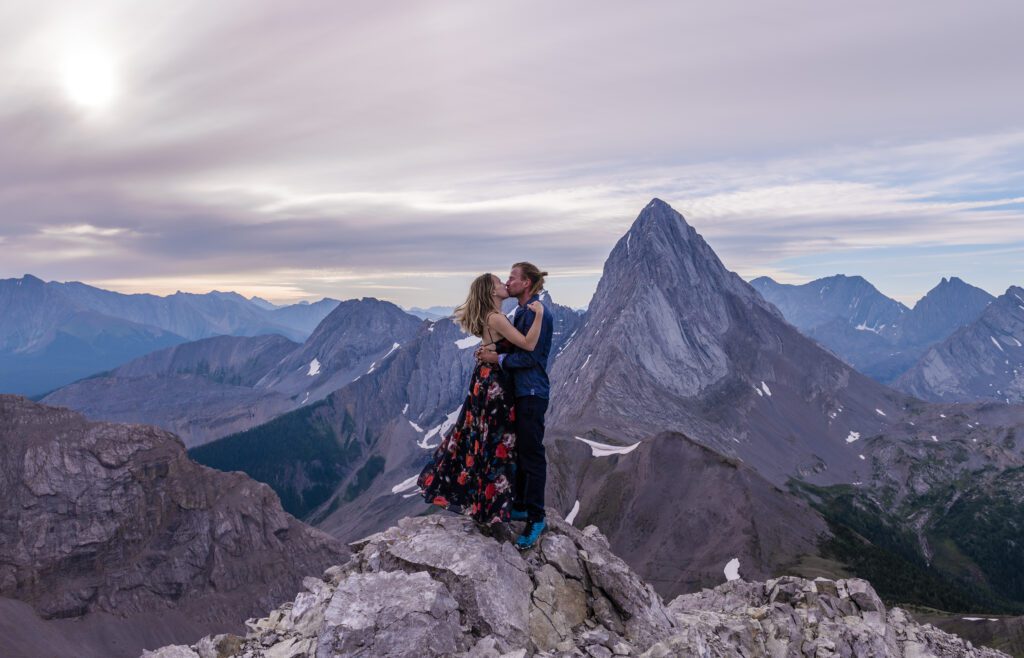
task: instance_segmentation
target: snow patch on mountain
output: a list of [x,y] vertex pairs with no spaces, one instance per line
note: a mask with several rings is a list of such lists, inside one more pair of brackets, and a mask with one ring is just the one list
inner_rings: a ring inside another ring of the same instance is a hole
[[580,501],[577,499],[569,513],[565,518],[566,523],[572,525],[574,521],[580,510]]
[[628,446],[616,446],[602,443],[586,439],[575,435],[575,438],[587,444],[591,447],[593,457],[600,457],[609,456],[615,454],[627,454],[635,449],[640,445],[640,441]]
[[402,493],[416,486],[419,475],[415,475],[392,487],[392,493],[397,494]]

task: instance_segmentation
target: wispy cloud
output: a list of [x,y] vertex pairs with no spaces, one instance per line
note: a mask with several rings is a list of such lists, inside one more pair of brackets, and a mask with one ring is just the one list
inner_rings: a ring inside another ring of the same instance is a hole
[[[0,60],[0,131],[6,138],[0,154],[0,276],[24,274],[158,290],[245,289],[274,299],[371,294],[419,305],[457,301],[471,276],[528,257],[550,270],[557,295],[578,306],[587,303],[610,247],[653,195],[669,200],[707,238],[729,267],[748,277],[764,273],[792,282],[855,264],[881,288],[912,296],[931,286],[891,264],[908,258],[962,269],[954,273],[994,289],[1011,282],[1014,253],[969,256],[958,249],[1024,243],[1024,90],[1019,83],[1024,4],[994,0],[964,12],[960,3],[913,0],[896,6],[876,0],[849,6],[788,2],[740,6],[651,2],[625,11],[606,0],[534,1],[498,7],[459,3],[280,3],[227,0],[217,3],[184,2],[144,9],[112,0],[83,6],[31,3],[1,9],[0,35],[12,56]],[[111,94],[89,89],[89,69],[69,84],[64,65],[76,50],[102,62]]]

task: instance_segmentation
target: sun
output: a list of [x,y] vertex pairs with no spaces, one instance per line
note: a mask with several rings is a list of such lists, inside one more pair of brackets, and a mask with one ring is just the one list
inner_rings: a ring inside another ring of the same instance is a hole
[[72,103],[85,110],[103,110],[112,105],[118,94],[118,77],[114,59],[109,52],[95,46],[70,48],[60,65],[60,79],[64,92]]

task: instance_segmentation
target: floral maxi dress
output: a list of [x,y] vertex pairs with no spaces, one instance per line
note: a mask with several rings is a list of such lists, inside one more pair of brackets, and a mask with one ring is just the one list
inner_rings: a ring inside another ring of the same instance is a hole
[[469,391],[457,421],[435,450],[431,460],[422,470],[417,482],[426,501],[440,507],[471,516],[478,522],[487,525],[508,521],[511,510],[516,464],[515,454],[514,395],[512,377],[496,365],[480,363],[475,369],[469,385]]

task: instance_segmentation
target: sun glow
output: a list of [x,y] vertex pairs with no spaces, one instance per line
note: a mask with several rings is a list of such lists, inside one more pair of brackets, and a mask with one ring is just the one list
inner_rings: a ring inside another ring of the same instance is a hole
[[118,76],[114,60],[110,53],[97,46],[78,46],[73,48],[69,48],[60,65],[61,84],[70,101],[81,108],[94,111],[108,108],[116,98],[118,93]]

